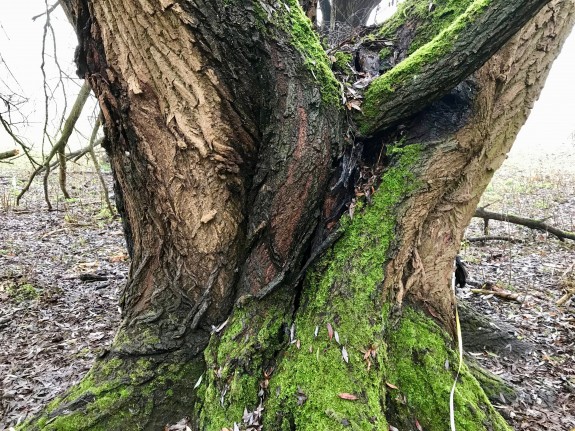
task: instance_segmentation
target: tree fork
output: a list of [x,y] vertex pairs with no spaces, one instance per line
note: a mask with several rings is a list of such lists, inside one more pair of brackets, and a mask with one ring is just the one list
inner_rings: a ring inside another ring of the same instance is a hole
[[[181,385],[194,395],[172,414],[187,410],[201,430],[218,430],[241,423],[245,407],[263,421],[265,429],[381,429],[389,425],[413,428],[416,420],[426,429],[443,431],[449,413],[446,406],[456,364],[452,341],[454,297],[449,288],[453,257],[483,188],[504,157],[542,85],[549,66],[573,22],[573,1],[554,1],[486,65],[465,82],[387,135],[386,169],[371,204],[356,209],[353,219],[341,221],[342,237],[308,272],[303,286],[294,286],[306,258],[330,175],[331,162],[340,154],[342,113],[332,107],[338,93],[323,51],[297,3],[290,0],[288,7],[241,10],[244,3],[212,2],[163,3],[163,9],[145,10],[132,20],[132,0],[91,2],[69,0],[66,4],[79,19],[81,68],[95,87],[102,107],[113,168],[133,244],[133,267],[123,297],[123,324],[107,357],[97,363],[82,392],[88,393],[93,380],[127,405],[142,395],[137,389],[123,395],[115,375],[131,383],[129,371],[135,361],[157,360],[158,374],[146,380],[159,405],[169,410],[171,398],[160,399],[166,388],[151,383],[167,373],[163,364],[179,363]],[[461,429],[509,429],[465,369],[456,399],[457,422]],[[97,396],[85,398],[71,390],[88,404],[73,404],[68,417],[91,411],[92,421],[76,429],[149,429],[167,418],[144,408],[137,409],[137,420],[110,414],[108,397],[96,388]],[[209,99],[207,105],[192,104],[212,122],[203,126],[197,111],[185,106],[186,84]],[[203,139],[213,125],[221,129],[223,144],[233,142],[240,159]],[[162,68],[142,54],[144,41],[173,62],[158,75],[148,71]],[[252,63],[261,74],[243,86],[234,76]],[[43,417],[58,412],[52,419],[66,423],[61,401],[53,403]],[[191,82],[174,80],[170,70],[185,70]],[[218,217],[232,212],[233,230]],[[277,286],[259,301],[258,294],[272,282]],[[106,27],[121,17],[114,31]],[[248,39],[241,32],[256,28]],[[182,58],[193,63],[181,69]],[[196,387],[202,370],[207,372]]]

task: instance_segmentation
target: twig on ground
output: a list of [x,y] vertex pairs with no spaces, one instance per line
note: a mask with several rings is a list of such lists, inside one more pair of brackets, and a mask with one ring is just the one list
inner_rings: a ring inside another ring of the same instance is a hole
[[0,152],[0,160],[2,160],[17,156],[19,154],[19,150],[17,149],[13,149],[13,150],[2,152]]
[[573,261],[562,274],[560,279],[561,285],[565,288],[566,292],[556,303],[557,306],[562,306],[572,298],[575,294],[575,283],[571,280],[566,277],[568,274],[572,272],[575,266],[575,261]]
[[507,300],[512,300],[521,303],[524,301],[524,295],[522,295],[502,289],[498,289],[493,290],[487,289],[470,289],[471,293],[486,295],[491,295]]
[[465,238],[464,240],[471,243],[472,242],[498,241],[506,241],[514,243],[523,243],[524,241],[520,239],[515,238],[508,236],[482,236],[478,237],[473,237]]
[[571,288],[573,289],[568,290],[566,294],[561,297],[556,303],[557,306],[562,306],[574,296],[575,296],[575,287]]

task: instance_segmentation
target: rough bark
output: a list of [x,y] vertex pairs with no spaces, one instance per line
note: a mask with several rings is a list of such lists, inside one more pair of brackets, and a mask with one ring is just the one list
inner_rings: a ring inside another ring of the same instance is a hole
[[[513,6],[473,1],[455,28],[478,36],[477,49],[468,50],[468,59],[440,74],[436,65],[452,55],[451,43],[430,62],[420,62],[418,77],[436,90],[397,102],[402,127],[384,111],[377,121],[365,114],[369,134],[386,129],[371,139],[353,139],[353,123],[348,125],[345,112],[337,108],[340,90],[311,26],[295,0],[285,4],[195,0],[183,3],[164,0],[153,4],[143,0],[64,1],[79,34],[78,67],[99,96],[118,199],[132,260],[131,275],[122,295],[123,322],[110,351],[99,360],[84,381],[25,429],[155,429],[189,414],[196,429],[221,430],[242,422],[245,408],[263,429],[306,430],[413,428],[416,420],[427,430],[445,430],[450,389],[459,366],[453,344],[455,298],[449,287],[453,259],[481,192],[507,152],[541,88],[549,68],[573,22],[574,2],[556,0],[523,26],[544,2],[513,2]],[[464,367],[456,397],[456,418],[459,429],[509,429]],[[302,284],[302,271],[317,250],[329,249],[323,258],[311,265]],[[366,98],[383,107],[390,95],[367,91]],[[508,18],[506,25],[521,31],[511,39],[496,10]],[[492,47],[479,29],[493,30]],[[356,195],[370,196],[364,203],[346,200]],[[450,71],[459,66],[470,69],[461,76]],[[335,224],[344,211],[355,215]],[[507,41],[506,45],[481,67],[487,58]]]

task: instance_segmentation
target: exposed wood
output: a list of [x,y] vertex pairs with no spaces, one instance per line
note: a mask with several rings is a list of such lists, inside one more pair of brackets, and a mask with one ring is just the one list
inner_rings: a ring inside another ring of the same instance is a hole
[[532,219],[509,214],[497,213],[488,211],[483,208],[478,208],[475,212],[474,217],[493,220],[502,221],[524,226],[529,228],[543,231],[552,234],[562,241],[566,239],[575,240],[575,233],[559,229],[548,224],[541,220]]

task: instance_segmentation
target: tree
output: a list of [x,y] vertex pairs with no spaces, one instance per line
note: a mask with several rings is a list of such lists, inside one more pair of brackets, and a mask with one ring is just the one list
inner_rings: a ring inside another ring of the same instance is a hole
[[[331,0],[320,0],[319,3],[323,18],[322,28],[333,28],[336,22],[340,23],[344,23],[353,28],[367,24],[367,20],[371,12],[380,2],[380,0]],[[304,10],[307,10],[303,4]]]
[[132,260],[129,280],[121,295],[122,323],[113,343],[79,385],[47,407],[44,413],[24,426],[27,430],[157,429],[188,414],[192,428],[211,430],[242,428],[274,430],[407,429],[447,430],[451,387],[458,377],[453,406],[456,429],[509,429],[465,366],[457,369],[455,300],[450,281],[462,234],[492,173],[499,167],[540,91],[548,71],[573,23],[573,0],[461,1],[406,1],[395,16],[379,28],[370,29],[351,51],[332,54],[343,73],[364,63],[353,58],[360,50],[387,72],[368,83],[364,78],[348,91],[331,70],[331,63],[300,6],[293,0],[251,2],[222,0],[177,2],[61,0],[78,32],[77,69],[90,83],[100,103],[119,207]]

